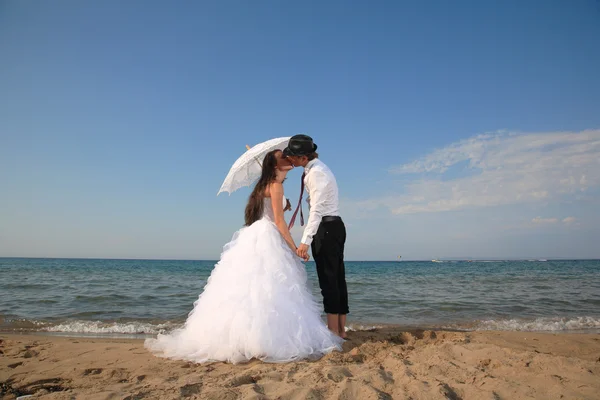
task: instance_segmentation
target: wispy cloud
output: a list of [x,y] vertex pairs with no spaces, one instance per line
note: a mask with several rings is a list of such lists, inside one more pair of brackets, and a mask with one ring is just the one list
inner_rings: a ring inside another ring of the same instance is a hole
[[[526,203],[547,202],[566,197],[572,198],[600,185],[600,130],[588,130],[580,132],[557,132],[528,134],[504,132],[480,135],[451,144],[412,162],[390,168],[390,174],[419,174],[418,179],[405,186],[405,193],[387,197],[362,201],[354,205],[364,210],[384,206],[396,214],[407,214],[448,211],[472,208]],[[449,178],[449,168],[464,162],[469,176]],[[567,224],[574,222],[568,216],[563,222]]]
[[542,218],[538,216],[534,218],[530,221],[534,224],[555,224],[559,221],[558,218]]
[[573,225],[577,223],[577,218],[571,216],[561,219],[556,217],[548,218],[543,218],[539,216],[537,216],[531,220],[531,223],[535,225],[554,225],[559,223],[560,222],[565,225]]

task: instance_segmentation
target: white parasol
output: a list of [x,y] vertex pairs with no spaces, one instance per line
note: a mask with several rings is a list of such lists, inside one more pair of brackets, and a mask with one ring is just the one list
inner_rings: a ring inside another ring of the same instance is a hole
[[222,185],[217,195],[223,192],[231,193],[242,187],[249,186],[255,182],[260,177],[262,169],[262,161],[267,153],[273,150],[283,150],[287,145],[290,137],[282,137],[272,139],[249,148],[243,155],[238,158],[231,168]]

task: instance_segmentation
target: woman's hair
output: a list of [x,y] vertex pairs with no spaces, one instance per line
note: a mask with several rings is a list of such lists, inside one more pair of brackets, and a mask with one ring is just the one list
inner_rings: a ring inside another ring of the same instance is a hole
[[266,187],[276,179],[276,175],[277,157],[274,155],[281,150],[273,150],[265,155],[262,164],[262,173],[251,194],[245,209],[245,226],[249,226],[261,218],[263,213]]
[[311,161],[317,158],[318,158],[318,154],[317,152],[313,152],[309,154],[307,154],[307,157],[308,161]]

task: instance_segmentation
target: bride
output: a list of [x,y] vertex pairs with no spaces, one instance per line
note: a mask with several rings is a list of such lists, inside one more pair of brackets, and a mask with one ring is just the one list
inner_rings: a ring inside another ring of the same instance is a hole
[[340,351],[342,339],[327,329],[320,317],[320,309],[307,286],[307,275],[301,260],[296,255],[296,246],[284,219],[283,179],[292,167],[279,150],[273,150],[264,157],[261,176],[249,198],[245,211],[245,226],[235,233],[231,241],[225,245],[221,256],[183,327],[167,335],[158,335],[157,339],[146,339],[145,346],[159,356],[196,362],[225,361],[235,363],[244,362],[254,358],[267,362],[286,362],[307,358],[317,358],[336,349]]

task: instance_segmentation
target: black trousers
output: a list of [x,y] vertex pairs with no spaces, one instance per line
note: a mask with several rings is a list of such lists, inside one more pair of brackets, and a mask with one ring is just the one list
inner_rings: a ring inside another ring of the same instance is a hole
[[332,221],[321,222],[317,232],[314,237],[311,245],[312,253],[316,265],[319,282],[323,298],[324,312],[330,314],[349,314],[347,288],[345,276],[344,255],[344,249],[346,238],[346,230],[343,221],[340,219]]

